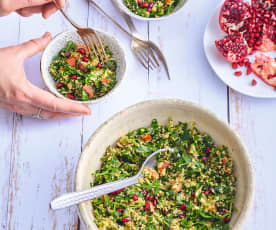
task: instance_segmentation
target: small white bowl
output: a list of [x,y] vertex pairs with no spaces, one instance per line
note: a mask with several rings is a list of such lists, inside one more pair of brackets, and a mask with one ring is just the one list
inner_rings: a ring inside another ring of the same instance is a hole
[[101,39],[104,45],[109,46],[109,49],[113,52],[113,56],[117,63],[117,70],[116,74],[117,84],[108,93],[103,96],[93,100],[85,101],[72,100],[65,97],[65,96],[58,92],[55,81],[54,80],[49,72],[49,67],[53,60],[58,54],[62,48],[66,47],[66,43],[71,40],[79,44],[84,44],[81,38],[75,30],[71,30],[60,33],[55,37],[53,39],[43,52],[41,59],[41,72],[42,78],[45,84],[50,91],[57,96],[71,101],[84,104],[88,104],[97,103],[105,99],[109,96],[116,90],[118,89],[125,75],[126,69],[126,64],[125,53],[122,47],[118,41],[113,37],[104,32],[97,30],[96,31],[98,35]]
[[134,18],[139,19],[137,20],[151,21],[155,21],[167,19],[169,17],[176,14],[176,13],[180,12],[180,11],[188,0],[181,0],[179,4],[176,7],[170,14],[166,15],[156,18],[148,18],[140,16],[135,14],[125,6],[124,1],[125,0],[113,0],[113,3],[121,10],[125,13]]
[[[90,175],[101,167],[101,160],[107,147],[114,144],[120,137],[133,130],[143,127],[148,127],[151,123],[152,119],[156,118],[160,124],[167,124],[169,116],[176,122],[186,122],[195,121],[197,128],[201,131],[209,134],[218,145],[226,145],[233,160],[234,172],[237,177],[237,190],[235,206],[239,211],[234,212],[230,224],[230,230],[240,230],[250,210],[253,199],[254,187],[253,172],[249,154],[236,132],[230,128],[230,126],[216,117],[214,113],[202,108],[202,106],[193,103],[175,99],[164,99],[162,100],[155,100],[143,102],[132,106],[118,113],[112,117],[106,122],[92,135],[81,154],[77,168],[75,186],[75,190],[78,191],[90,188],[90,183],[94,178]],[[78,205],[81,219],[88,230],[96,230],[98,229],[94,221],[93,210],[91,202],[87,201]]]

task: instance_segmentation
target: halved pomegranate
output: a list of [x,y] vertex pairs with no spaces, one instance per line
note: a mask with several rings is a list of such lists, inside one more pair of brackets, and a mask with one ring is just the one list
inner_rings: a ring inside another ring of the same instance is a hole
[[219,19],[219,23],[222,30],[229,34],[231,34],[234,32],[238,32],[236,31],[242,32],[241,30],[245,29],[244,25],[245,21],[251,17],[250,8],[249,4],[244,2],[242,1],[244,0],[226,0],[221,8]]
[[250,51],[246,42],[242,37],[234,35],[229,35],[220,40],[215,41],[215,44],[217,48],[220,53],[227,61],[232,62],[239,62],[241,61],[249,55]]
[[266,83],[272,86],[276,86],[276,60],[273,58],[266,56],[262,54],[258,54],[260,55],[256,55],[256,57],[255,62],[251,64],[251,68],[254,73]]

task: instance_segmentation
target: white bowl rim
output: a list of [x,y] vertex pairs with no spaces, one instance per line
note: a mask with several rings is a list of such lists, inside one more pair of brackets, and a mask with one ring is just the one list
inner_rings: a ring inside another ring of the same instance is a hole
[[117,7],[130,16],[136,19],[144,21],[159,21],[164,20],[171,16],[178,14],[184,7],[188,0],[185,0],[185,3],[178,9],[174,11],[169,14],[156,18],[149,18],[141,16],[138,15],[134,13],[125,6],[121,1],[122,0],[113,0],[113,1]]
[[[251,191],[246,197],[244,209],[244,212],[241,213],[235,225],[232,230],[239,230],[242,226],[247,218],[250,212],[252,206],[254,195],[254,175],[253,168],[249,153],[246,147],[242,141],[240,135],[227,123],[221,119],[217,117],[215,113],[199,104],[193,102],[187,101],[181,99],[167,98],[162,99],[155,99],[143,101],[130,106],[113,115],[102,124],[96,130],[90,137],[84,147],[80,155],[76,170],[74,188],[76,192],[78,185],[77,181],[79,176],[78,173],[81,166],[81,162],[84,156],[84,151],[101,131],[104,127],[123,114],[127,113],[131,110],[144,105],[145,104],[153,104],[160,103],[158,104],[167,103],[176,104],[184,106],[188,106],[199,110],[206,113],[212,117],[218,122],[229,132],[233,134],[237,142],[240,146],[245,157],[247,167],[248,175],[248,191]],[[82,223],[86,223],[86,218],[84,214],[86,209],[80,203],[78,206],[78,214],[80,219]]]
[[59,37],[66,33],[70,33],[72,32],[77,33],[77,31],[72,29],[68,30],[66,30],[57,34],[53,37],[51,41],[43,51],[41,56],[40,65],[40,70],[42,79],[48,90],[56,96],[65,100],[81,104],[95,104],[100,102],[104,100],[113,94],[115,90],[117,90],[125,77],[127,71],[127,67],[126,54],[124,49],[118,39],[117,39],[113,36],[103,31],[98,29],[93,29],[97,32],[111,38],[117,43],[116,45],[122,53],[124,65],[125,65],[123,69],[122,70],[123,73],[120,81],[117,81],[116,85],[108,92],[103,96],[93,100],[84,101],[72,100],[65,97],[63,95],[51,90],[48,86],[47,81],[44,79],[47,78],[43,75],[42,64],[44,61],[46,53],[47,48],[52,44],[53,44],[60,39]]

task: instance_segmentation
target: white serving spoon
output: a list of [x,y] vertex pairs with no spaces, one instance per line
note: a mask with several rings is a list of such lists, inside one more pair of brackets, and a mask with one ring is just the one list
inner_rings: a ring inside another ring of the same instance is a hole
[[138,178],[142,176],[142,171],[143,173],[144,168],[154,168],[156,165],[156,160],[155,158],[156,154],[163,152],[168,151],[172,153],[174,150],[170,148],[164,148],[166,149],[161,149],[151,154],[144,162],[138,173],[134,176],[129,178],[108,183],[96,186],[86,190],[75,192],[65,194],[58,197],[51,201],[50,205],[53,210],[65,208],[74,205],[78,204],[82,202],[96,198],[100,196],[114,192],[127,187],[138,183]]

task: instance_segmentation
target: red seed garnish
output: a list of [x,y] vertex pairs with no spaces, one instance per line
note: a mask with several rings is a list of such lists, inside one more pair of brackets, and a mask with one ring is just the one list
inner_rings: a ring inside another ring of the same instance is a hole
[[252,71],[250,66],[248,67],[247,68],[246,75],[247,75],[251,74]]
[[253,85],[251,86],[255,86],[257,83],[258,82],[254,79],[253,79],[251,84]]
[[72,100],[76,99],[75,98],[74,95],[73,95],[69,93],[68,95],[67,93],[67,97]]
[[232,67],[233,69],[237,69],[238,68],[238,64],[236,63],[232,63]]
[[145,8],[148,8],[148,3],[145,2],[141,5]]
[[153,201],[154,199],[154,198],[151,194],[149,197],[148,195],[148,200]]
[[123,212],[123,209],[119,208],[117,208],[116,211],[119,212]]
[[205,152],[207,154],[209,154],[211,150],[210,147],[206,147]]
[[132,198],[135,202],[136,201],[138,200],[138,196],[135,194],[133,194]]
[[78,69],[81,70],[83,69],[83,66],[80,62],[78,65]]
[[77,75],[73,74],[72,76],[71,74],[71,79],[77,79]]
[[185,203],[181,204],[180,209],[180,210],[184,211],[186,208],[186,204]]
[[207,161],[208,159],[208,158],[203,156],[202,159],[203,161]]
[[88,57],[86,56],[84,56],[83,59],[84,62],[88,62]]
[[116,193],[117,194],[123,191],[125,189],[119,189],[121,190],[117,190]]
[[125,223],[130,221],[130,217],[124,217],[123,219],[122,217],[122,222]]
[[64,85],[61,83],[57,83],[56,87],[59,88],[60,88]]
[[83,71],[85,73],[89,72],[87,71],[89,70],[85,68]]
[[69,58],[71,55],[70,51],[66,51],[65,56],[65,57]]
[[97,68],[101,69],[102,67],[103,66],[99,63],[97,66]]
[[236,76],[241,76],[242,74],[242,72],[241,71],[237,71],[233,74]]
[[143,191],[144,195],[147,195],[148,193],[146,189],[142,188],[142,193]]
[[153,201],[153,204],[156,208],[157,204],[157,200],[155,198]]
[[80,54],[85,55],[86,53],[85,49],[83,48],[79,48],[78,51]]
[[146,201],[145,208],[146,211],[150,211],[150,202]]
[[193,191],[191,194],[191,198],[195,198],[195,193]]
[[185,215],[184,214],[180,214],[179,217],[181,219],[185,218]]
[[227,215],[224,219],[225,224],[226,223],[229,223],[230,221],[230,219]]

